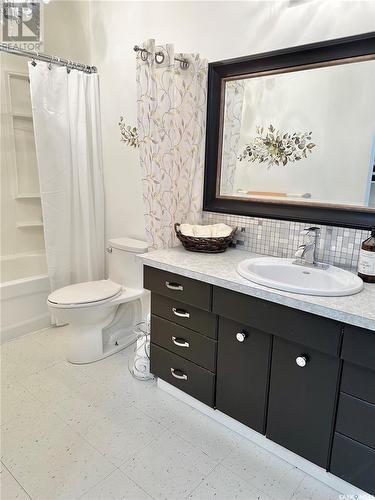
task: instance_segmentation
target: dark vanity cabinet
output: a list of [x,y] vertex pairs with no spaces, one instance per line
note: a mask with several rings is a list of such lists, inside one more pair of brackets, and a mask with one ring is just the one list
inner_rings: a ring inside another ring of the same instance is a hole
[[375,333],[319,316],[150,267],[144,266],[144,286],[151,291],[151,371],[157,376],[204,403],[228,415],[277,443],[370,493],[375,494]]
[[[273,338],[271,355],[265,354],[266,349],[250,349],[246,353],[246,341],[236,347],[238,352],[242,351],[243,357],[248,356],[248,363],[243,362],[241,375],[237,373],[237,381],[223,382],[230,388],[238,387],[237,391],[230,396],[233,400],[233,408],[246,404],[246,399],[241,400],[238,393],[252,389],[245,386],[252,383],[250,363],[257,358],[257,364],[262,362],[268,367],[259,373],[254,382],[259,383],[258,377],[264,377],[262,390],[267,390],[268,402],[268,411],[264,418],[267,437],[315,463],[326,468],[328,464],[330,442],[339,372],[339,348],[342,335],[342,325],[334,321],[239,293],[215,287],[213,294],[213,310],[218,314],[235,319],[239,319],[257,332],[258,336]],[[220,388],[220,354],[218,360],[217,388]],[[233,374],[236,374],[237,359],[232,358]],[[219,355],[221,348],[221,339],[219,330]],[[232,412],[231,416],[246,423]],[[268,392],[268,377],[270,372],[270,383]],[[224,376],[230,376],[229,369]],[[216,408],[220,409],[218,398]],[[263,410],[267,403],[266,396]],[[261,429],[247,424],[257,430]],[[270,369],[268,363],[271,358]]]
[[267,402],[271,340],[271,335],[246,325],[224,318],[219,318],[218,343],[216,402],[216,408],[248,426],[263,434],[265,433],[266,412]]
[[212,286],[195,280],[156,269],[144,267],[144,288],[151,290],[151,372],[162,379],[211,407],[214,407],[215,395],[217,349],[217,316],[211,312],[212,294]]
[[271,376],[267,430],[267,437],[322,467],[327,468],[331,433],[334,413],[335,397],[339,372],[339,359],[332,356],[275,336],[273,345]]
[[343,366],[338,405],[336,425],[333,441],[332,455],[330,467],[331,472],[370,493],[375,494],[375,333],[364,329],[346,325],[345,329],[341,356],[343,360]]

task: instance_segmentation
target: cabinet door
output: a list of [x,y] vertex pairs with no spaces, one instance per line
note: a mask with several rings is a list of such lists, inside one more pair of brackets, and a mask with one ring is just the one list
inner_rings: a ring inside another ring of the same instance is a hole
[[338,377],[339,365],[338,359],[294,343],[275,337],[273,344],[268,417],[266,435],[272,440],[280,444],[322,467],[327,468],[328,457]]
[[220,318],[219,324],[217,375],[216,408],[246,425],[264,434],[265,428],[266,403],[268,388],[269,364],[271,336],[268,334],[227,319]]

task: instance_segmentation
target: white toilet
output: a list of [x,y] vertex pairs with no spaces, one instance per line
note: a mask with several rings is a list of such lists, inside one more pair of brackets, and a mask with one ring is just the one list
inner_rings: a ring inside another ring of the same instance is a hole
[[143,289],[143,272],[141,262],[137,259],[137,255],[147,252],[147,242],[124,237],[109,240],[107,250],[109,257],[109,278],[105,280],[79,283],[56,290],[48,296],[48,306],[50,311],[60,324],[69,323],[63,328],[69,336],[67,360],[72,363],[88,363],[100,360],[130,345],[136,338],[135,330],[138,324],[146,318],[149,311],[149,292]]

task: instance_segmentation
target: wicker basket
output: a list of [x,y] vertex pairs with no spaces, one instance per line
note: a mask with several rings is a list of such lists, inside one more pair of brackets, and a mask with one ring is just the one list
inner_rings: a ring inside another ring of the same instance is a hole
[[211,237],[207,238],[201,237],[186,236],[182,234],[179,228],[181,223],[175,223],[174,226],[177,237],[181,242],[185,249],[191,251],[195,252],[212,253],[220,253],[225,251],[229,245],[233,240],[234,235],[237,229],[237,227],[233,229],[229,235],[225,237]]

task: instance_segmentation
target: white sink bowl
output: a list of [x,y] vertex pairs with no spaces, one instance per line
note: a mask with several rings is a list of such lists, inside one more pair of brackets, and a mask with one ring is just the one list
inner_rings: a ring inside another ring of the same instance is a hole
[[272,288],[285,291],[309,295],[324,296],[342,296],[351,295],[360,292],[363,287],[363,281],[357,276],[349,272],[331,265],[326,269],[315,268],[293,264],[296,259],[287,259],[272,257],[247,258],[238,264],[237,269],[238,273],[245,278],[253,282]]

